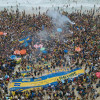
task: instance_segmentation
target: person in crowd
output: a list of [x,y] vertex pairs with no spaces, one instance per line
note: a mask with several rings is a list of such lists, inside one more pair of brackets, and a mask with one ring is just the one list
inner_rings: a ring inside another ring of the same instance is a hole
[[[98,79],[95,74],[95,73],[99,71],[100,73],[100,61],[99,57],[100,51],[99,40],[100,40],[99,36],[100,30],[97,23],[99,17],[97,16],[83,14],[75,13],[67,14],[69,13],[65,12],[63,14],[68,16],[71,20],[75,22],[75,25],[69,25],[69,30],[73,31],[73,35],[68,37],[66,35],[67,33],[64,28],[62,34],[64,34],[65,38],[67,38],[67,43],[65,42],[59,41],[58,37],[54,38],[51,33],[54,28],[55,30],[55,26],[52,23],[52,18],[51,18],[44,13],[45,14],[38,14],[40,15],[33,14],[33,16],[25,14],[25,10],[21,16],[18,10],[19,9],[17,9],[15,14],[4,9],[5,10],[0,12],[0,31],[3,32],[7,33],[7,35],[0,35],[0,100],[36,100],[34,99],[41,100],[76,100],[74,99],[81,100],[96,100],[96,98],[100,96],[100,92],[97,91],[100,85],[100,80],[98,83]],[[33,79],[36,77],[42,76],[44,73],[48,72],[57,68],[62,69],[60,68],[66,67],[70,69],[70,70],[78,67],[83,68],[84,66],[85,73],[77,78],[74,78],[72,82],[72,80],[64,79],[65,83],[62,83],[59,79],[56,87],[50,85],[50,86],[46,88],[42,88],[29,90],[24,92],[13,91],[8,94],[8,91],[7,86],[10,81],[11,80],[20,78],[25,77],[32,77]],[[17,71],[14,71],[14,70],[18,64],[15,60],[8,59],[12,54],[13,56],[14,50],[21,50],[22,48],[27,50],[27,51],[26,55],[20,57],[22,58],[22,59],[19,65],[21,65],[20,66]],[[38,33],[44,29],[43,27],[45,27],[49,35],[49,40],[48,41],[40,40]],[[39,50],[34,47],[34,43],[38,43],[36,42],[43,43],[44,47],[47,48],[48,53],[44,54],[39,53]],[[30,46],[22,46],[18,40],[25,37],[30,35],[32,38],[32,42],[28,45]],[[78,47],[82,48],[80,52],[75,51],[75,47]],[[69,50],[68,54],[67,54],[63,51],[67,48]],[[25,75],[20,73],[24,71],[28,72]]]

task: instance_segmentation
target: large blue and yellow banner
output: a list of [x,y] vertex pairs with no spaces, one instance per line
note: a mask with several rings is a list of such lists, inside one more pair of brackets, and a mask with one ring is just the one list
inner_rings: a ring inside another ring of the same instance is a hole
[[79,77],[77,76],[84,74],[84,70],[80,68],[75,68],[77,69],[74,69],[70,71],[66,71],[53,73],[43,76],[42,76],[38,78],[33,78],[35,79],[31,78],[24,78],[13,80],[11,84],[10,82],[8,89],[9,88],[10,91],[23,91],[30,90],[34,88],[41,87],[45,88],[49,86],[50,85],[54,85],[55,87],[58,83],[57,80],[61,80],[64,79],[62,80],[66,79],[71,78],[71,79],[75,77]]

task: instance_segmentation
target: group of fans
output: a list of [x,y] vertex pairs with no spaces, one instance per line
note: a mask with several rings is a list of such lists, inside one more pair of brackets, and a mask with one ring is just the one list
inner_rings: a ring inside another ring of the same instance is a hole
[[[100,51],[100,44],[99,39],[100,27],[98,24],[99,16],[88,15],[84,14],[74,13],[68,14],[67,12],[63,12],[63,15],[67,16],[76,24],[72,25],[68,24],[68,28],[72,33],[63,28],[63,30],[59,35],[57,31],[54,37],[51,33],[56,28],[52,22],[52,18],[51,18],[45,14],[47,13],[37,15],[33,14],[34,15],[29,15],[25,14],[25,10],[21,15],[17,9],[15,15],[13,12],[9,12],[8,13],[6,9],[5,10],[0,12],[0,31],[8,34],[4,35],[0,35],[0,100],[54,100],[96,100],[100,95],[100,91],[98,91],[99,85],[100,87],[100,82],[98,78],[97,78],[95,74],[96,72],[100,72],[100,61],[99,57]],[[65,67],[71,69],[69,70],[79,67],[84,69],[85,71],[84,75],[77,77],[79,78],[74,78],[74,80],[73,81],[66,79],[64,83],[62,83],[59,79],[58,81],[58,85],[54,87],[55,86],[49,86],[48,88],[44,89],[45,88],[37,89],[33,88],[33,90],[31,90],[23,92],[13,91],[8,93],[8,89],[7,87],[9,83],[12,79],[20,78],[21,77],[26,77],[23,75],[21,76],[21,71],[27,71],[27,66],[31,66],[31,72],[27,74],[30,77],[38,77],[39,75],[43,75],[44,73],[54,69],[60,69]],[[13,55],[15,50],[20,50],[22,49],[26,49],[27,53],[24,55],[19,55],[22,59],[20,63],[18,65],[20,66],[16,72],[14,70],[16,67],[17,63],[15,60],[11,60],[9,56]],[[20,44],[18,40],[25,37],[29,35],[32,39],[32,42],[26,47]],[[49,35],[49,39],[45,40],[41,40],[41,39],[38,34],[39,32],[43,30],[43,25]],[[34,46],[35,43],[41,44],[41,42],[47,51],[46,53],[42,53],[37,49]],[[81,48],[81,50],[79,51],[75,51],[76,46]],[[61,35],[65,36],[63,38],[59,39]],[[64,52],[67,48],[68,52]]]

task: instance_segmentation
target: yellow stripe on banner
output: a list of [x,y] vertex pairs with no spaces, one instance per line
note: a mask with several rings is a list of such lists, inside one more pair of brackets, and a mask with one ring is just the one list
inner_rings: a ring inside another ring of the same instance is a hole
[[[82,73],[84,73],[84,70],[82,68],[81,70],[75,71],[70,73],[66,75],[59,76],[50,78],[44,80],[33,82],[14,82],[9,85],[9,88],[16,87],[25,87],[38,86],[49,84],[58,80],[70,78],[74,77]],[[21,83],[20,86],[14,86],[15,83]]]
[[29,38],[25,39],[28,40],[29,40]]
[[[21,92],[33,90],[33,88],[28,88],[30,89],[26,89]],[[39,90],[43,88],[41,87],[35,87],[35,90]]]
[[19,41],[20,43],[24,43],[24,39],[23,41]]

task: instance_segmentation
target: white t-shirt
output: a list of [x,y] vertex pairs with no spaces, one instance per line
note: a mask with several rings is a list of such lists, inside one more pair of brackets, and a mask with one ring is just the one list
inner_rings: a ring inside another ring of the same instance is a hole
[[24,96],[23,96],[20,98],[24,100]]
[[50,96],[48,96],[48,99],[50,99]]
[[15,96],[15,100],[16,99],[19,97]]
[[0,80],[3,80],[3,78],[4,77],[0,78]]

